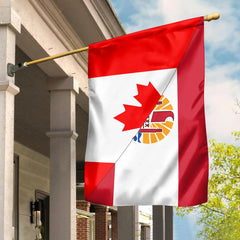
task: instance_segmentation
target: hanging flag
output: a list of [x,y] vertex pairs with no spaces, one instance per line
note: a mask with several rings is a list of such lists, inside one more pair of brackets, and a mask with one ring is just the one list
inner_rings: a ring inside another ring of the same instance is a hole
[[207,201],[208,172],[208,154],[204,110],[204,17],[200,17],[126,35],[97,43],[89,46],[89,124],[87,146],[85,162],[85,200],[98,204],[120,206],[129,205],[157,205],[190,206],[200,204]]

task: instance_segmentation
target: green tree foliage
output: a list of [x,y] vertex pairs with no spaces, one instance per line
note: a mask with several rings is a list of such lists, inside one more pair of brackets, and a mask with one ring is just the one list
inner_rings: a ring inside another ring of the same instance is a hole
[[[211,174],[209,182],[209,187],[208,202],[191,208],[177,208],[177,214],[182,216],[194,212],[200,215],[200,217],[197,223],[202,225],[202,229],[197,236],[199,239],[210,240],[235,240],[240,239],[240,166],[240,147],[236,145],[228,145],[225,143],[219,143],[211,139],[209,148],[211,160]],[[233,133],[236,139],[236,143],[239,143],[240,137],[240,130]]]

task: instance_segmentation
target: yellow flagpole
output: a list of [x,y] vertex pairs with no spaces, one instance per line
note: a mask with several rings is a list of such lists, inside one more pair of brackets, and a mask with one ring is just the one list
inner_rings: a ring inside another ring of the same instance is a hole
[[88,49],[88,47],[83,47],[85,48],[82,48],[74,50],[69,51],[64,53],[58,54],[51,56],[35,60],[29,62],[25,62],[24,64],[25,66],[29,66],[31,65],[40,63],[48,61],[59,58],[70,55],[81,52],[89,50]]
[[[31,61],[14,65],[10,63],[9,62],[7,67],[8,69],[8,75],[12,77],[14,76],[14,73],[21,69],[25,68],[31,65],[37,64],[59,58],[70,55],[82,52],[88,50],[88,47],[85,47],[78,49],[55,55]],[[215,13],[208,15],[204,16],[204,21],[208,21],[215,20],[219,19],[220,15],[219,13]]]

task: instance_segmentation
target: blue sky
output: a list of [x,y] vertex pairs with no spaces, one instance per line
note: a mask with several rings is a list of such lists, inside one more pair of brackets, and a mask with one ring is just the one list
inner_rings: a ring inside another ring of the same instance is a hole
[[[205,102],[206,122],[208,139],[214,138],[220,142],[234,143],[234,139],[230,133],[234,130],[240,130],[240,114],[234,113],[239,110],[236,105],[236,98],[240,99],[240,13],[240,1],[232,0],[190,0],[130,0],[110,0],[121,22],[127,33],[133,32],[169,23],[199,16],[204,16],[215,12],[219,12],[221,16],[219,20],[205,23],[205,63],[206,67],[205,80]],[[174,216],[174,240],[193,240],[198,227],[195,223],[196,216],[192,216],[181,219],[182,218]]]

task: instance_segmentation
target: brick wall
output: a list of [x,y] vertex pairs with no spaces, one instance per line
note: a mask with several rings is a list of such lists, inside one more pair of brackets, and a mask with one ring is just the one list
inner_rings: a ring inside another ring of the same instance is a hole
[[96,206],[95,209],[95,240],[107,240],[108,238],[108,208],[103,206]]
[[[76,222],[77,222],[76,232],[77,236],[76,239],[79,240],[89,240],[89,232],[90,226],[89,219],[87,218],[77,218]],[[89,212],[90,208],[90,203],[85,201],[77,201],[77,208],[85,211]]]

